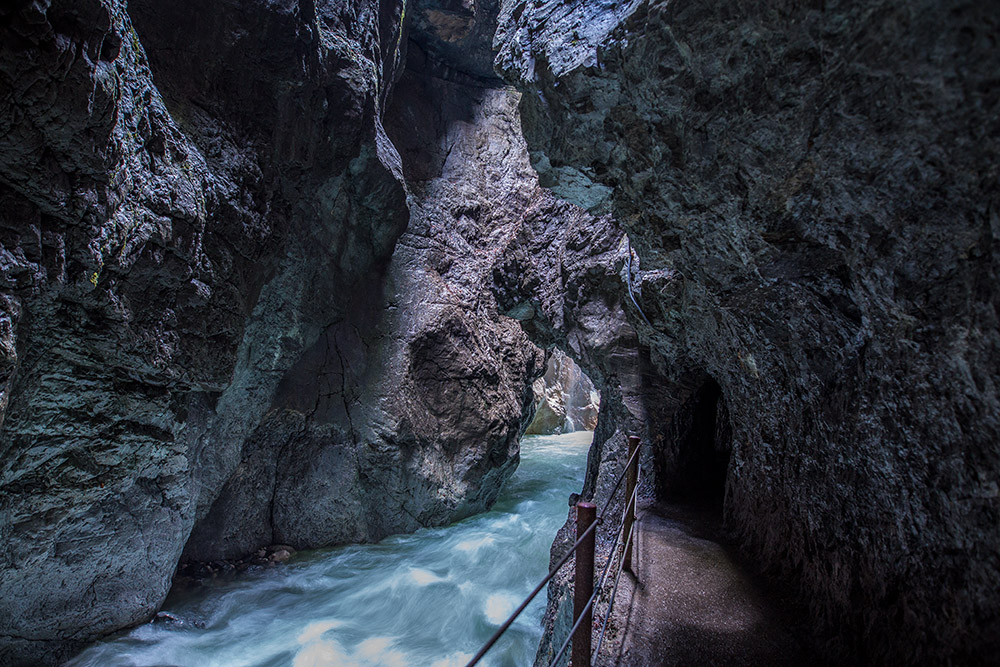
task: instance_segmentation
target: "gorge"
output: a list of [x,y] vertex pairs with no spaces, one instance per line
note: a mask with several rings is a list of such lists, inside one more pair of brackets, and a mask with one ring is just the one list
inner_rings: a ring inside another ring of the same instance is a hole
[[[580,495],[601,502],[621,469],[627,433],[642,437],[643,495],[651,501],[716,502],[726,533],[748,567],[787,588],[807,613],[811,643],[826,660],[851,664],[990,664],[1000,652],[1000,434],[998,280],[1000,253],[1000,27],[990,5],[951,0],[779,1],[579,0],[11,0],[0,12],[0,665],[60,664],[98,640],[151,619],[164,603],[178,565],[239,559],[276,543],[303,549],[365,543],[457,521],[492,508],[519,463],[519,441],[537,410],[532,386],[556,350],[579,364],[601,398]],[[550,590],[542,656],[567,604],[558,584]]]

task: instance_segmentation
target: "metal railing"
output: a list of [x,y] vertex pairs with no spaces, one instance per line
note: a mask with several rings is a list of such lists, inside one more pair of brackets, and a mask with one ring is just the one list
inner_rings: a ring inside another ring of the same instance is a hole
[[[537,595],[576,553],[574,587],[574,625],[549,666],[556,666],[572,642],[571,667],[589,667],[601,648],[623,571],[632,572],[632,540],[638,484],[638,467],[639,437],[628,436],[628,459],[599,515],[594,504],[584,501],[577,503],[577,539],[572,546],[471,660],[465,667],[474,667],[496,643]],[[608,510],[624,480],[626,481],[626,500],[621,522],[596,589],[594,585],[594,561],[597,527],[603,523]],[[602,591],[616,556],[618,556],[618,570],[601,627],[596,650],[591,650],[593,631],[593,611],[595,600]],[[618,551],[618,542],[622,542],[622,551]]]

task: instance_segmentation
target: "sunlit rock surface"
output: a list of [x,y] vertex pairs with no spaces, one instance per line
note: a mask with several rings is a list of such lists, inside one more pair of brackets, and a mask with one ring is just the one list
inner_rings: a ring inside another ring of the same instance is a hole
[[645,315],[627,303],[630,317],[676,403],[675,418],[656,447],[663,497],[684,485],[701,406],[717,409],[719,432],[710,439],[730,458],[725,474],[725,521],[748,555],[767,571],[794,582],[829,653],[872,664],[988,664],[1000,649],[1000,600],[993,585],[1000,577],[999,455],[997,273],[1000,232],[997,15],[988,6],[947,1],[849,3],[636,1],[624,3],[555,0],[535,3],[504,2],[497,45],[501,70],[521,88],[525,135],[542,183],[595,212],[612,211],[629,233],[641,259],[636,298]]
[[544,434],[565,433],[581,430],[592,430],[596,428],[600,399],[599,394],[589,379],[569,357],[557,349],[553,351],[547,363],[545,375],[534,382],[533,389],[535,404],[535,415],[526,432],[530,434]]
[[525,158],[513,164],[505,157],[523,142],[517,131],[516,94],[509,91],[457,83],[427,75],[424,63],[416,52],[396,90],[386,127],[400,149],[411,189],[409,226],[398,242],[384,278],[354,288],[356,296],[344,321],[329,328],[285,377],[271,412],[208,516],[196,527],[183,557],[195,560],[233,558],[272,541],[300,546],[377,540],[386,535],[453,521],[491,506],[518,462],[518,440],[532,412],[532,381],[544,372],[544,353],[531,343],[515,321],[500,316],[488,280],[504,245],[497,243],[517,220],[518,208],[497,205],[534,188],[534,176]]

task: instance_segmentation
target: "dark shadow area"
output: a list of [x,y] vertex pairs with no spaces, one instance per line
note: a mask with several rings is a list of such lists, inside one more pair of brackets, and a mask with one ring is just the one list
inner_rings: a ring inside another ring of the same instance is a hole
[[728,467],[732,444],[732,435],[730,421],[720,386],[712,378],[706,378],[682,405],[668,427],[667,442],[660,455],[661,477],[657,496],[668,501],[692,503],[721,509],[724,502]]
[[491,88],[473,79],[444,78],[441,67],[415,41],[408,42],[405,69],[394,87],[384,119],[385,130],[401,157],[404,176],[411,187],[419,188],[425,183],[441,176],[449,153],[447,142],[442,142],[440,137],[446,137],[454,123],[473,123],[478,105],[483,103],[485,91]]

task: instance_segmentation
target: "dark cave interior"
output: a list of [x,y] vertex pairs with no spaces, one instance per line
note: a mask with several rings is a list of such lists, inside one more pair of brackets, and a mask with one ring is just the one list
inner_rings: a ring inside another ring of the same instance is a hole
[[727,476],[732,445],[732,431],[721,387],[714,379],[706,377],[681,406],[668,428],[666,451],[661,452],[661,464],[671,461],[670,468],[659,476],[658,497],[663,500],[710,507],[721,512],[725,496]]

